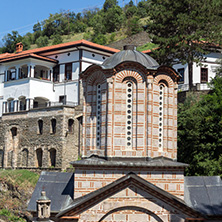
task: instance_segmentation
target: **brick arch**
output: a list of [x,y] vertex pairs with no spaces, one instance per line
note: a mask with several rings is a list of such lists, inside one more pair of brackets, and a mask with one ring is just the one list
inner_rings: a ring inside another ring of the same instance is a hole
[[93,86],[91,85],[96,85],[100,83],[100,84],[104,82],[106,82],[106,78],[104,74],[100,71],[97,71],[93,73],[87,78],[87,84]]
[[137,82],[140,83],[144,82],[144,78],[143,78],[142,74],[141,74],[138,72],[133,70],[125,69],[127,70],[123,70],[118,73],[117,74],[115,78],[116,82],[122,83],[126,77],[134,77],[132,78],[136,79]]
[[168,76],[163,74],[161,74],[157,75],[154,79],[154,84],[158,85],[162,82],[163,84],[164,82],[166,86],[167,84],[169,88],[173,88],[174,87],[174,83],[172,79]]
[[145,208],[140,207],[136,206],[122,206],[124,207],[119,207],[111,210],[102,217],[99,221],[100,222],[104,221],[109,215],[122,211],[127,211],[127,210],[140,212],[144,214],[150,215],[152,217],[158,222],[163,222],[163,220],[161,218],[151,211]]

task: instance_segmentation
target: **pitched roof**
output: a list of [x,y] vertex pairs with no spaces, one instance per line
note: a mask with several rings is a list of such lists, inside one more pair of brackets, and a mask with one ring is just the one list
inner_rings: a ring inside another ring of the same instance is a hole
[[133,173],[130,173],[117,180],[99,189],[84,196],[80,197],[76,199],[67,207],[55,216],[60,218],[63,216],[71,216],[69,215],[75,216],[94,206],[96,204],[124,189],[132,185],[143,190],[147,192],[156,198],[162,201],[186,215],[193,217],[204,217],[200,213],[194,210],[187,205],[184,201],[177,197],[169,193],[149,182],[140,177]]
[[185,194],[184,198],[187,204],[194,209],[206,215],[219,215],[222,217],[221,197],[222,191],[222,181],[220,177],[218,176],[186,176],[184,182]]
[[28,206],[27,210],[32,212],[36,212],[36,200],[40,199],[41,194],[42,189],[43,190],[45,191],[47,196],[51,201],[51,212],[58,213],[62,208],[67,206],[72,202],[73,198],[74,178],[73,173],[55,172],[50,172],[42,171],[31,198],[29,203]]
[[[31,54],[33,53],[38,54],[42,54],[40,53],[51,51],[64,49],[73,47],[82,46],[88,46],[88,47],[104,51],[108,52],[113,53],[119,52],[119,50],[107,46],[103,46],[95,43],[90,42],[86,40],[83,39],[81,40],[65,43],[63,43],[55,45],[49,46],[33,49],[27,50],[17,53],[11,53],[13,54],[7,53],[7,54],[5,53],[3,57],[6,58],[13,58],[19,56],[17,55]],[[0,56],[0,63],[1,61],[1,54]]]
[[54,59],[38,55],[31,53],[27,53],[29,54],[16,54],[12,57],[8,58],[9,57],[4,58],[1,60],[0,61],[1,62],[6,62],[20,59],[29,58],[34,58],[50,62],[57,63],[58,63],[58,61]]
[[174,161],[171,159],[164,157],[159,157],[151,159],[141,158],[117,158],[107,159],[94,155],[93,155],[88,158],[83,159],[78,161],[74,161],[69,164],[71,164],[75,167],[82,167],[86,166],[95,167],[100,167],[104,168],[104,167],[125,168],[133,168],[138,167],[142,168],[157,167],[172,167],[174,168],[179,167],[183,168],[188,166],[188,164],[186,164]]

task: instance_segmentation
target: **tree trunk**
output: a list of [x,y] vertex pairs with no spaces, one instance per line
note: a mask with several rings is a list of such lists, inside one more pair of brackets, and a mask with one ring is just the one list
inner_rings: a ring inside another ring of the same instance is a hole
[[189,84],[189,90],[192,90],[193,88],[193,62],[189,62],[188,65],[188,70]]

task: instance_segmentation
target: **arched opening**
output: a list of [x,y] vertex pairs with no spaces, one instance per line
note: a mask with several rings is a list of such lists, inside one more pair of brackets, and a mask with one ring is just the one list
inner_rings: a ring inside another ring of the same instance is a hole
[[27,167],[28,167],[28,155],[29,153],[27,149],[24,149],[22,152],[22,166]]
[[16,127],[12,127],[11,130],[11,134],[13,138],[16,136],[17,136],[17,128]]
[[29,77],[28,76],[28,65],[24,65],[20,67],[19,72],[19,77],[18,75],[19,79],[21,79]]
[[50,156],[50,166],[51,166],[55,167],[56,165],[56,151],[53,147],[52,150],[51,148],[49,152]]
[[2,150],[0,150],[0,168],[3,168],[4,155],[4,151]]
[[74,120],[73,119],[69,119],[68,122],[68,129],[69,133],[73,133],[74,132],[73,128],[74,124]]
[[7,101],[8,105],[8,112],[14,112],[14,99],[13,98],[9,98]]
[[51,119],[51,133],[54,134],[56,133],[56,119],[52,118],[54,119]]
[[42,167],[42,159],[43,153],[41,148],[40,148],[36,150],[37,163],[37,167]]
[[50,72],[49,68],[43,66],[37,65],[36,65],[34,69],[34,77],[40,79],[46,80],[50,80]]
[[20,98],[19,96],[19,110],[21,111],[26,110],[26,97],[25,96],[21,96]]
[[41,97],[35,97],[34,99],[33,108],[42,108],[47,107],[47,105],[49,101],[47,98]]
[[41,120],[38,120],[38,134],[41,134],[39,135],[43,134],[43,120],[39,119]]
[[[99,221],[99,222],[106,221],[106,218],[111,215],[120,213],[121,211],[121,215],[134,215],[131,213],[136,212],[135,217],[136,218],[132,220],[134,221],[149,221],[148,218],[151,217],[152,217],[152,221],[163,222],[163,220],[157,215],[153,213],[153,212],[141,207],[133,206],[126,206],[122,207],[116,208],[110,211],[102,217]],[[147,215],[147,219],[145,220],[144,219],[144,215]],[[140,215],[141,215],[143,219],[141,220],[140,219]]]
[[10,67],[7,71],[7,81],[14,80],[16,79],[16,67]]

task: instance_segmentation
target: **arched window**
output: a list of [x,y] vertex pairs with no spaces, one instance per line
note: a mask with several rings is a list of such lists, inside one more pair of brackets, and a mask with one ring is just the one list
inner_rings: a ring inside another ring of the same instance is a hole
[[159,145],[159,151],[162,151],[163,149],[163,123],[164,107],[164,86],[165,85],[161,84],[159,86],[159,143],[158,141]]
[[8,112],[14,112],[14,100],[12,99],[8,99]]
[[18,136],[17,135],[17,129],[18,128],[15,127],[11,128],[11,133],[12,137]]
[[97,86],[97,94],[96,105],[97,103],[96,108],[96,118],[97,116],[96,121],[97,119],[96,126],[96,147],[99,148],[100,148],[101,142],[101,86],[99,83]]
[[53,147],[52,150],[51,148],[49,152],[50,156],[50,166],[51,166],[55,167],[56,165],[56,151]]
[[73,133],[75,131],[73,130],[74,120],[73,119],[69,119],[68,122],[68,129],[69,133]]
[[54,119],[51,119],[51,133],[54,134],[56,133],[56,119],[52,118]]
[[43,134],[43,120],[38,120],[38,134]]
[[133,110],[133,83],[130,81],[129,80],[126,84],[126,147],[128,148],[132,148],[132,134],[133,118],[133,114],[132,116]]
[[41,148],[37,149],[36,151],[37,165],[37,167],[42,167],[42,159],[43,153]]

